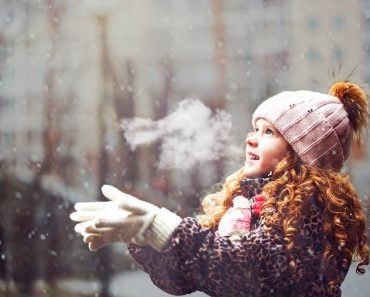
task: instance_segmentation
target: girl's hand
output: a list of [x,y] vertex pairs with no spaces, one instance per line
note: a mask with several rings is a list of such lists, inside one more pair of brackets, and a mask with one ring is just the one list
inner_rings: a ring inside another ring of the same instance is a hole
[[75,227],[75,231],[84,236],[84,242],[88,243],[90,250],[95,251],[105,246],[115,242],[134,243],[142,245],[146,245],[145,232],[153,221],[160,208],[150,203],[142,201],[132,196],[122,192],[116,188],[105,184],[102,188],[103,195],[112,201],[100,202],[95,202],[77,203],[75,206],[76,211],[69,216],[74,221],[79,222]]

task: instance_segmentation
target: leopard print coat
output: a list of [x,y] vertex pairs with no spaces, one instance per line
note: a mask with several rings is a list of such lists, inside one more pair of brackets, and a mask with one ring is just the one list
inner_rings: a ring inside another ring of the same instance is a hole
[[304,210],[301,228],[293,249],[289,250],[284,246],[282,229],[278,226],[267,232],[265,228],[264,218],[259,218],[254,229],[238,240],[232,241],[219,235],[214,230],[202,228],[195,218],[184,218],[181,223],[172,235],[168,245],[162,252],[158,252],[150,247],[140,247],[133,244],[129,244],[129,251],[140,267],[149,274],[154,284],[163,290],[174,295],[182,295],[197,291],[201,291],[211,296],[219,297],[266,296],[331,296],[341,296],[340,286],[349,268],[333,264],[329,265],[323,258],[323,254],[325,239],[322,233],[322,226],[321,209],[315,198],[310,198]]

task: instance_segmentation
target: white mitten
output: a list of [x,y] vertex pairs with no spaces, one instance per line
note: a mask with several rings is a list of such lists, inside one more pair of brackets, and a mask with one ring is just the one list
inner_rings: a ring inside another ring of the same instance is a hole
[[84,241],[88,243],[90,250],[96,250],[111,243],[116,242],[134,243],[140,245],[150,245],[157,250],[161,250],[166,244],[172,233],[177,227],[182,219],[175,214],[163,208],[161,209],[151,203],[145,202],[122,192],[112,186],[104,185],[102,188],[103,195],[112,201],[98,202],[76,203],[75,208],[77,211],[71,214],[71,219],[80,223],[76,225],[75,230],[84,236]]

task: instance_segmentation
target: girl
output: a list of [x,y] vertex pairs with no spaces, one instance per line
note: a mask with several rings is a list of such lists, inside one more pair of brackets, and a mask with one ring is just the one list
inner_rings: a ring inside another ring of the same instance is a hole
[[[367,100],[364,91],[357,85],[347,82],[339,82],[330,87],[329,95],[307,91],[283,92],[264,101],[254,112],[252,123],[255,130],[246,137],[246,161],[243,167],[227,179],[221,191],[207,196],[202,203],[204,213],[198,220],[191,218],[182,219],[172,212],[123,193],[110,186],[102,186],[102,192],[111,202],[76,203],[76,212],[71,215],[72,220],[78,221],[76,231],[82,234],[91,251],[117,241],[128,243],[129,251],[142,269],[148,273],[156,285],[171,294],[180,295],[199,290],[213,296],[341,296],[340,287],[353,260],[357,261],[357,274],[363,274],[369,259],[364,213],[359,199],[347,177],[339,172],[350,153],[353,132],[360,137],[368,121]],[[233,200],[237,197],[247,199],[250,205],[237,215]],[[242,234],[240,226],[233,225],[239,218],[246,231]],[[239,236],[230,240],[229,235],[235,235],[235,230]]]

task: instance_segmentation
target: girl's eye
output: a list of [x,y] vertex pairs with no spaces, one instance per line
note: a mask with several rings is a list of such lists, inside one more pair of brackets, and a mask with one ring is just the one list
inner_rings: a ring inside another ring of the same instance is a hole
[[267,128],[265,132],[267,134],[273,134],[273,130],[269,128]]

